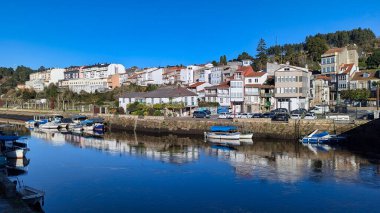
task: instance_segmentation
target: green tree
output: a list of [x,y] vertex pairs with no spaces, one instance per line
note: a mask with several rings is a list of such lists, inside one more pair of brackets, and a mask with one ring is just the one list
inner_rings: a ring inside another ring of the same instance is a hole
[[370,55],[366,61],[366,65],[367,63],[368,68],[378,68],[380,64],[380,49],[376,49],[378,50],[375,50],[371,56]]
[[261,70],[265,68],[267,61],[267,50],[265,41],[262,37],[259,41],[259,42],[256,49],[257,55],[256,53],[255,66],[256,70]]
[[314,61],[320,61],[321,59],[321,55],[328,50],[328,46],[326,40],[322,38],[318,37],[308,37],[306,41],[306,49],[308,52],[309,57]]
[[237,59],[238,61],[247,60],[251,60],[255,59],[246,52],[243,52],[239,55],[238,55]]

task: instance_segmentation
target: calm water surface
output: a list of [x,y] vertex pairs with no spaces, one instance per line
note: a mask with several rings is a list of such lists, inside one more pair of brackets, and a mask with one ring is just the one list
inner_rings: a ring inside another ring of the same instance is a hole
[[280,212],[380,212],[380,166],[362,156],[358,156],[344,150],[321,148],[316,149],[305,147],[297,143],[287,142],[255,142],[251,145],[240,146],[233,149],[212,146],[200,140],[173,136],[158,137],[134,135],[107,134],[103,137],[96,137],[48,132],[32,131],[28,140],[31,151],[26,155],[30,160],[27,173],[18,177],[24,184],[46,191],[44,211],[49,212]]

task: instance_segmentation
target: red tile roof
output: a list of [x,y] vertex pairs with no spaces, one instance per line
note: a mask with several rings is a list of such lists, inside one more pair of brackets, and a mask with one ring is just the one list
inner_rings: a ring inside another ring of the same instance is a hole
[[188,88],[195,88],[205,83],[206,82],[198,82],[196,83],[195,83],[189,86]]
[[333,48],[328,50],[323,54],[332,54],[336,52],[341,52],[345,49],[343,48]]
[[237,71],[243,72],[243,76],[245,76],[249,74],[254,73],[254,71],[252,67],[250,66],[242,66],[238,68]]
[[354,65],[353,63],[351,64],[342,64],[340,67],[340,71],[344,74],[350,74],[351,71]]
[[261,77],[267,73],[265,72],[251,72],[246,75],[244,76],[247,77]]
[[320,75],[316,76],[316,79],[326,80],[327,81],[331,81],[331,77],[324,75]]
[[230,87],[229,82],[222,82],[221,84],[217,85],[217,88],[229,88]]
[[[364,80],[366,81],[371,80],[378,79],[377,77],[376,79],[375,72],[360,72],[356,72],[352,78],[352,81],[356,81],[357,79],[357,81]],[[364,77],[364,74],[366,73],[370,76],[367,77]]]

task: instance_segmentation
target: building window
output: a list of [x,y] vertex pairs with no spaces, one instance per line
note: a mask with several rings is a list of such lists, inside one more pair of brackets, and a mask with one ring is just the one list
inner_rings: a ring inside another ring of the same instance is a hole
[[251,83],[252,83],[252,79],[248,79],[248,82]]

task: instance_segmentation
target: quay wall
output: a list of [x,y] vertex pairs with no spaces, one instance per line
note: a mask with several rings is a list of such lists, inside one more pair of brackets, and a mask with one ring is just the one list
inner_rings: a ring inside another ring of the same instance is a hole
[[[115,115],[105,114],[98,114],[97,117],[103,117],[107,123],[111,131],[115,132],[124,131],[134,131],[140,133],[147,133],[160,135],[163,134],[173,134],[186,135],[203,136],[204,132],[208,131],[209,127],[215,125],[233,125],[238,127],[241,132],[253,132],[255,138],[270,139],[280,139],[291,140],[307,134],[317,129],[321,131],[326,131],[337,134],[342,134],[351,130],[356,129],[360,126],[369,122],[362,120],[357,120],[346,123],[336,122],[332,120],[323,119],[313,120],[294,120],[290,119],[288,123],[280,122],[273,122],[269,119],[237,119],[229,120],[207,119],[179,118],[158,117],[150,116]],[[8,110],[6,111],[0,110],[0,118],[24,120],[30,119],[34,115],[40,112],[26,111],[12,111]],[[60,113],[67,117],[71,115],[68,113]],[[92,117],[94,114],[83,114]]]

